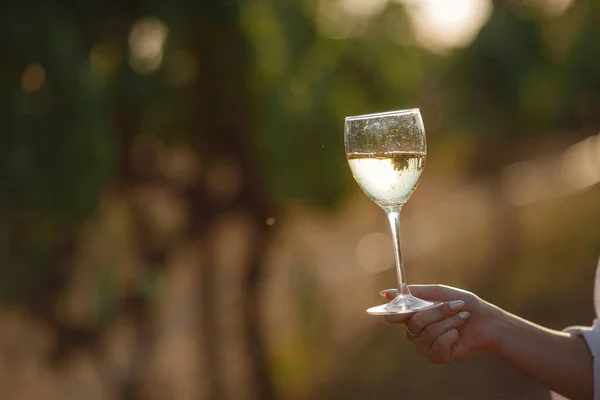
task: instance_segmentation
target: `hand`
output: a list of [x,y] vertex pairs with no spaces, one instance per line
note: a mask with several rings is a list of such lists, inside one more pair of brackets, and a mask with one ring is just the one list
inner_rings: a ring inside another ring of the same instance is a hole
[[[407,329],[406,336],[415,346],[417,352],[435,363],[443,363],[460,360],[488,350],[493,346],[494,338],[492,323],[495,307],[470,292],[442,285],[411,285],[410,290],[415,296],[425,300],[442,301],[442,306],[410,314],[388,316],[384,318],[391,323],[404,323]],[[389,302],[396,296],[396,289],[391,289],[380,292]],[[411,335],[409,331],[417,335]]]

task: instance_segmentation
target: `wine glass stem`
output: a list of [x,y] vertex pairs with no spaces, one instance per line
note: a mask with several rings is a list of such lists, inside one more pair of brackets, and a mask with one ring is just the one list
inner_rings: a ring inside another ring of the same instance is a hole
[[407,284],[402,258],[400,238],[400,214],[402,209],[402,205],[399,206],[387,207],[384,210],[387,214],[391,229],[394,248],[398,286],[397,288],[398,296],[411,296],[411,294]]

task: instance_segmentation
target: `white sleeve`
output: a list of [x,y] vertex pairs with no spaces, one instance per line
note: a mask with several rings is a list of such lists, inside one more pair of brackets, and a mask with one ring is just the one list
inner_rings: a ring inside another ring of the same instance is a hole
[[[591,327],[583,327],[579,326],[566,328],[562,331],[579,335],[583,337],[588,347],[593,358],[594,391],[594,395],[593,400],[600,400],[600,320],[596,319]],[[552,400],[567,400],[567,399],[553,392],[551,394]]]
[[575,327],[567,328],[563,331],[581,335],[585,340],[593,358],[594,391],[594,400],[600,400],[600,320],[596,319],[591,327]]
[[[595,278],[594,293],[594,304],[597,317],[591,327],[581,327],[579,326],[566,328],[564,331],[579,335],[584,338],[587,345],[593,358],[594,392],[594,396],[593,400],[600,400],[600,260],[599,260]],[[551,394],[552,400],[566,400],[565,398],[553,392]]]

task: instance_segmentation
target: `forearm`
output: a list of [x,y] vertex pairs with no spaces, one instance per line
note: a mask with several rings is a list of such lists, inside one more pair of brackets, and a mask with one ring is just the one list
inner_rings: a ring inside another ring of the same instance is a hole
[[547,329],[499,309],[494,309],[494,320],[495,339],[490,349],[491,353],[497,356],[550,389],[570,399],[593,399],[593,361],[589,350],[583,338],[573,334]]

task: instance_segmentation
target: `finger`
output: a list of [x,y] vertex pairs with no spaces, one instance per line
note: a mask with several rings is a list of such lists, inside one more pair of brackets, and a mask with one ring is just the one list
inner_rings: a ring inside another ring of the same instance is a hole
[[[445,285],[433,284],[427,284],[423,285],[409,285],[409,289],[414,296],[427,300],[442,301],[449,301],[458,299],[461,300],[467,300],[471,294],[469,292],[459,289],[450,287]],[[397,289],[387,289],[378,293],[388,301],[392,300],[397,296]]]
[[431,349],[425,353],[426,357],[431,361],[437,363],[443,363],[451,361],[452,355],[452,346],[459,341],[459,334],[457,329],[453,328],[439,336],[433,344]]
[[409,285],[409,289],[414,296],[425,300],[444,301],[461,300],[465,301],[469,299],[470,293],[466,291],[444,285],[433,284],[433,285],[428,284],[426,285]]
[[402,324],[406,322],[415,313],[408,313],[404,314],[400,314],[388,315],[384,316],[385,320],[389,323],[396,324]]
[[447,302],[438,307],[418,312],[413,315],[405,322],[410,331],[416,334],[420,334],[428,325],[445,319],[454,314],[464,306],[465,302],[461,300],[452,300],[454,301]]
[[456,328],[465,323],[470,314],[466,311],[463,311],[437,322],[427,325],[420,334],[417,339],[418,345],[422,346],[427,349],[431,348],[438,338],[451,329]]
[[397,290],[395,289],[388,289],[380,292],[379,295],[383,297],[388,301],[389,301],[393,300],[396,296],[397,294]]

